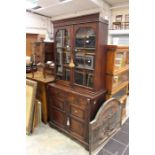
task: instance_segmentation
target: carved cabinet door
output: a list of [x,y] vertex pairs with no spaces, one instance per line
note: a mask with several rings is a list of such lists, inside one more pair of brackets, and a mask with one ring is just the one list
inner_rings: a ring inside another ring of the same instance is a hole
[[84,140],[86,140],[87,136],[87,119],[88,115],[87,117],[87,99],[83,97],[72,94],[69,94],[68,96],[67,103],[68,107],[67,108],[67,124],[69,132],[73,135],[79,139]]

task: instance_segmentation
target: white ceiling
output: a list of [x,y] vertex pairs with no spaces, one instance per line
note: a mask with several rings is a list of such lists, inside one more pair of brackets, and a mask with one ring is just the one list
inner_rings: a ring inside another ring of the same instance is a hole
[[43,7],[44,8],[42,8],[35,12],[49,16],[55,16],[62,15],[67,13],[71,13],[79,11],[83,11],[84,10],[96,8],[98,7],[95,3],[90,0],[73,0],[66,3],[60,3],[59,0],[40,0],[38,4],[39,5]]
[[69,1],[65,3],[63,2],[59,2],[62,0],[27,0],[27,2],[32,2],[34,6],[35,4],[42,7],[43,8],[36,9],[38,10],[30,9],[33,11],[40,14],[52,17],[54,17],[66,14],[75,13],[79,11],[81,11],[93,9],[101,8],[101,3],[102,1],[106,1],[108,4],[112,6],[118,3],[125,2],[129,1],[127,0],[66,0]]
[[102,0],[107,2],[111,5],[113,5],[119,3],[129,2],[129,0]]

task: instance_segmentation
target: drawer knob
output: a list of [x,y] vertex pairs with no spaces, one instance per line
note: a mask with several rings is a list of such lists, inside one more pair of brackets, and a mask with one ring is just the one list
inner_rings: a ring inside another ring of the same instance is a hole
[[94,101],[94,105],[98,102]]
[[75,109],[74,113],[78,113],[77,109],[76,111]]
[[90,103],[90,99],[88,97],[87,102]]

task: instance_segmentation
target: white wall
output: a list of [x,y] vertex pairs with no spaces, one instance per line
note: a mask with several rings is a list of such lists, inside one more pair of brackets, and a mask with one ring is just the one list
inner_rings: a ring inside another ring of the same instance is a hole
[[[109,33],[108,40],[108,44],[123,45],[128,45],[129,43],[129,31],[127,30],[110,30]],[[112,27],[112,22],[116,21],[115,20],[115,17],[118,15],[123,15],[123,17],[122,21],[126,20],[125,19],[125,15],[128,14],[129,14],[129,9],[128,4],[127,2],[124,6],[122,5],[118,6],[120,5],[115,6],[110,8],[111,15],[109,25],[109,29],[113,28]]]
[[44,34],[46,36],[46,40],[50,40],[50,37],[53,33],[53,24],[52,26],[51,22],[50,18],[49,18],[35,14],[28,12],[26,12],[26,33],[39,34]]

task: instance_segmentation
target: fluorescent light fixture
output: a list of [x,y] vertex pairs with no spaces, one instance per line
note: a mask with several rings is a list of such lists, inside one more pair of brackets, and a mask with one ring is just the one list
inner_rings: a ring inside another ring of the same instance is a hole
[[61,4],[66,3],[71,1],[73,0],[59,0]]
[[37,0],[27,0],[26,3],[26,8],[29,9],[30,9],[34,8],[38,6],[37,2],[39,1]]

